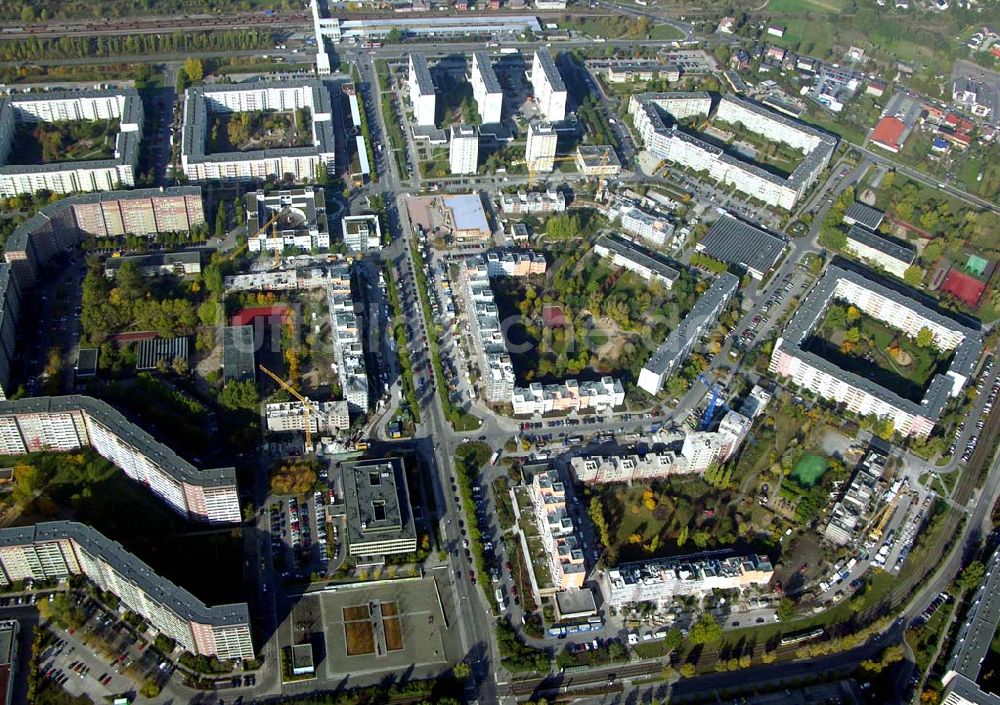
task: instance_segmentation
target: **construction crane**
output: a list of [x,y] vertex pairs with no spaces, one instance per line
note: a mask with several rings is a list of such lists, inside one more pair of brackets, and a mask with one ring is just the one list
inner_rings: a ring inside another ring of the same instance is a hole
[[870,538],[876,541],[880,540],[886,527],[890,520],[898,503],[900,497],[902,493],[898,491],[889,503],[886,504],[883,508],[881,516],[877,523],[869,534]]
[[703,373],[698,373],[697,379],[705,385],[709,393],[709,403],[699,425],[699,430],[705,431],[710,425],[717,409],[719,406],[728,407],[724,399],[722,399],[722,391],[717,385],[710,383]]
[[[549,158],[538,158],[533,160],[521,160],[511,163],[511,166],[516,166],[523,165],[527,167],[528,171],[528,187],[532,187],[535,183],[536,175],[540,172],[534,168],[535,163],[549,161]],[[555,156],[550,159],[554,163],[560,162],[575,161],[575,156]]]
[[258,364],[259,369],[276,382],[279,386],[287,391],[295,398],[303,404],[304,418],[305,442],[305,452],[309,453],[313,450],[312,441],[312,433],[311,424],[312,418],[315,412],[310,401],[305,397],[300,394],[290,385],[273,372],[267,368],[262,364]]

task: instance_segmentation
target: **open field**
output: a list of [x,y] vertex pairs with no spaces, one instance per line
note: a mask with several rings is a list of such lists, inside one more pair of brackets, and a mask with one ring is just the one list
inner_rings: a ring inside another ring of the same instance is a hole
[[27,123],[17,124],[8,163],[22,165],[38,165],[63,162],[110,159],[114,157],[115,139],[119,129],[120,120],[115,119]]
[[825,458],[810,453],[806,453],[799,459],[794,468],[791,475],[797,482],[805,487],[812,487],[822,476],[828,467],[828,464]]

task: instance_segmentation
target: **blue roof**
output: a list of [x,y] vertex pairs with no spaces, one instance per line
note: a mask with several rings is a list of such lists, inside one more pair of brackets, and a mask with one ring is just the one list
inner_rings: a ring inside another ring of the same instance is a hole
[[444,205],[452,211],[455,230],[461,231],[468,230],[479,230],[485,233],[489,233],[490,229],[487,221],[482,202],[478,194],[465,194],[447,197],[443,199]]
[[933,141],[933,147],[938,148],[945,148],[949,145],[946,140],[940,137],[936,137]]

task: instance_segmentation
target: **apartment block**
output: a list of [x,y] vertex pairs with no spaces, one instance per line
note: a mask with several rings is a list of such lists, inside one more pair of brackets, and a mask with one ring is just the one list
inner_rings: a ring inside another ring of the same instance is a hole
[[859,537],[859,533],[871,518],[885,492],[883,477],[885,473],[887,456],[871,447],[858,464],[844,493],[834,506],[827,525],[824,530],[825,537],[832,542],[843,547]]
[[348,402],[351,413],[358,414],[367,414],[370,398],[369,385],[362,339],[363,321],[355,311],[355,305],[350,286],[350,276],[347,267],[342,267],[343,272],[338,274],[333,267],[327,290],[327,298],[332,334],[336,370],[344,397]]
[[449,154],[450,174],[459,175],[475,174],[478,168],[478,159],[479,137],[476,127],[471,125],[452,125],[450,132]]
[[[874,416],[893,420],[896,433],[925,439],[931,432],[950,398],[960,395],[973,373],[983,349],[982,333],[922,304],[901,286],[888,286],[860,268],[847,269],[838,263],[831,266],[803,302],[774,346],[769,367],[770,372],[786,378],[793,384],[822,397],[845,405],[846,409],[861,416]],[[805,350],[801,347],[825,315],[830,304],[835,300],[846,302],[868,315],[912,338],[924,327],[932,333],[934,345],[941,350],[954,352],[949,370],[934,375],[921,401],[906,398],[855,373],[844,370],[817,354]]]
[[557,146],[557,133],[551,124],[547,123],[533,122],[528,125],[525,155],[525,162],[527,163],[529,172],[544,173],[552,172],[554,168],[554,162]]
[[426,57],[422,54],[416,54],[410,53],[408,60],[409,72],[408,77],[409,97],[413,112],[414,123],[418,126],[426,126],[433,127],[435,123],[436,99],[435,89],[427,63]]
[[845,249],[848,253],[869,264],[902,279],[906,271],[916,260],[916,250],[908,244],[882,236],[860,225],[855,224],[850,227],[847,234]]
[[57,397],[42,397],[0,402],[0,455],[16,455],[45,450],[65,452],[88,446],[121,469],[128,477],[146,486],[176,512],[191,519],[213,523],[234,523],[242,520],[234,468],[198,470],[104,402],[90,397],[73,395]]
[[607,376],[597,381],[581,381],[570,379],[558,384],[547,385],[540,383],[532,383],[526,388],[514,388],[512,397],[513,411],[515,415],[538,415],[554,412],[565,412],[592,409],[600,411],[621,407],[624,403],[625,392],[620,380]]
[[0,530],[0,582],[4,585],[27,578],[36,580],[63,579],[75,575],[83,575],[103,591],[111,592],[120,600],[122,607],[141,615],[156,631],[166,635],[191,654],[217,657],[221,660],[246,660],[254,658],[248,606],[244,603],[208,607],[187,591],[158,575],[144,562],[89,526],[70,521],[59,521]]
[[490,61],[489,55],[482,51],[473,53],[470,79],[473,90],[473,94],[482,124],[493,124],[501,122],[503,93],[495,72]]
[[262,190],[245,195],[247,242],[250,252],[281,252],[290,247],[307,251],[330,248],[329,224],[327,219],[325,195],[322,188],[308,186],[300,189],[283,190],[266,193]]
[[[510,403],[514,390],[515,379],[512,364],[508,354],[490,281],[490,267],[485,257],[467,259],[463,270],[464,280],[465,309],[471,322],[475,354],[480,367],[480,376],[486,400],[493,403]],[[499,255],[493,267],[496,272],[501,266]],[[512,267],[512,271],[518,271],[518,267]]]
[[738,289],[740,279],[728,272],[723,272],[712,285],[698,300],[688,314],[657,349],[641,370],[637,384],[639,388],[654,396],[660,392],[664,383],[686,359],[695,343],[702,338],[715,323]]
[[548,122],[560,122],[566,119],[567,90],[553,59],[550,52],[544,48],[535,49],[533,56],[531,74],[531,81],[534,97],[539,110]]
[[515,193],[501,193],[499,199],[501,212],[508,214],[525,214],[556,213],[566,211],[566,199],[562,191],[553,188],[542,192],[534,192],[519,191]]
[[[483,255],[487,274],[490,278],[499,276],[520,277],[545,273],[547,269],[547,263],[544,254],[531,251],[504,251],[500,252],[492,251]],[[471,266],[478,267],[481,262],[475,262]]]
[[351,251],[363,252],[381,249],[382,237],[379,219],[377,215],[358,215],[356,216],[343,216],[342,221],[342,237],[345,244]]
[[616,609],[631,604],[650,601],[661,607],[667,606],[675,596],[703,596],[715,590],[741,590],[753,588],[766,590],[773,576],[773,566],[765,555],[732,556],[722,552],[716,552],[624,564],[603,573],[602,592],[607,603]]
[[307,420],[312,434],[335,434],[348,431],[350,427],[349,405],[346,400],[321,402],[309,401],[308,415],[303,401],[291,401],[265,404],[266,425],[269,432],[305,432]]
[[25,289],[33,285],[39,269],[54,256],[77,246],[86,238],[120,237],[126,235],[149,237],[168,232],[188,232],[205,224],[200,186],[180,187],[107,192],[68,197],[47,206],[17,227],[5,242],[4,256],[20,286]]
[[553,467],[535,466],[533,479],[529,491],[533,509],[534,518],[546,555],[553,591],[581,588],[586,576],[584,553],[566,503],[565,486],[559,478],[557,470]]
[[629,100],[629,111],[644,145],[657,158],[667,160],[697,172],[706,172],[711,179],[730,186],[772,207],[792,209],[828,165],[838,142],[836,137],[774,111],[761,104],[728,94],[720,100],[715,118],[753,131],[770,140],[788,145],[805,153],[805,158],[786,179],[751,163],[740,159],[665,120],[660,111],[668,113],[675,121],[709,115],[712,100],[707,93],[649,93],[632,95]]
[[598,256],[610,259],[613,265],[633,272],[647,281],[659,283],[670,290],[681,274],[669,259],[658,253],[645,248],[616,235],[603,235],[594,244],[594,251]]
[[[0,102],[0,196],[7,197],[44,190],[62,194],[78,192],[107,191],[134,186],[144,120],[142,102],[137,91],[130,89],[111,91],[59,91],[15,94]],[[113,156],[106,159],[55,162],[44,164],[10,164],[10,159],[17,125],[24,124],[69,122],[98,119],[104,120],[117,119],[120,124],[115,139]]]
[[623,231],[639,238],[657,247],[664,247],[673,235],[675,228],[673,223],[668,216],[655,212],[639,208],[629,203],[623,203],[609,211],[609,216],[620,220]]
[[[192,182],[216,180],[233,181],[263,181],[269,178],[284,179],[286,174],[292,174],[296,181],[314,181],[320,176],[321,168],[334,171],[335,147],[330,95],[322,81],[311,79],[292,79],[287,80],[232,84],[217,84],[190,88],[185,91],[181,151],[181,165],[186,176]],[[308,108],[311,120],[311,144],[306,146],[229,152],[211,153],[208,148],[208,132],[211,115],[263,111],[292,111]]]

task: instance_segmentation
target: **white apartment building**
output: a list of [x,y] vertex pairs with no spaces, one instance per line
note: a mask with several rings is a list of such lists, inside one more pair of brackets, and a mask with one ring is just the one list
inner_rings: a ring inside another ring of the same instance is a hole
[[551,188],[543,192],[533,192],[519,191],[515,193],[501,193],[499,197],[500,210],[504,213],[517,214],[556,213],[566,211],[566,199],[563,192],[554,188]]
[[344,216],[341,221],[342,227],[342,237],[345,244],[350,250],[362,252],[381,249],[382,238],[379,219],[377,215],[358,215],[356,216]]
[[611,259],[613,265],[624,268],[635,273],[647,281],[658,282],[670,290],[680,275],[679,271],[673,266],[669,260],[658,253],[648,250],[615,235],[603,235],[594,244],[594,252],[599,256]]
[[[490,270],[485,257],[466,259],[464,270],[465,280],[465,306],[472,324],[473,340],[480,367],[480,374],[486,400],[495,403],[509,403],[513,395],[515,380],[512,363],[507,352],[506,341],[501,329],[498,312],[489,279]],[[495,270],[500,266],[498,261],[494,266]]]
[[410,103],[412,107],[414,124],[418,126],[435,126],[436,97],[435,90],[425,55],[410,53],[408,59],[409,69],[408,82]]
[[157,631],[172,639],[185,650],[196,655],[212,656],[225,660],[254,659],[248,605],[244,603],[208,607],[187,591],[156,574],[144,562],[92,528],[75,522],[58,521],[0,530],[0,584],[6,585],[29,578],[34,580],[61,579],[82,574],[102,590],[113,593],[121,602],[123,607],[140,615]]
[[145,485],[175,511],[191,519],[215,523],[232,523],[242,521],[234,468],[198,470],[123,416],[105,402],[90,397],[74,396],[42,397],[0,402],[0,455],[18,455],[43,450],[62,452],[88,446],[121,469],[128,477]]
[[734,556],[721,557],[722,552],[716,552],[634,563],[623,564],[604,573],[601,584],[604,597],[608,604],[617,609],[630,604],[650,601],[662,608],[668,605],[674,597],[687,595],[702,596],[717,590],[747,589],[753,587],[766,588],[773,576],[773,567],[767,557],[762,555]]
[[578,411],[584,409],[609,410],[622,406],[624,402],[624,388],[619,380],[607,376],[593,382],[580,382],[575,379],[566,380],[560,384],[544,385],[540,383],[532,383],[526,388],[517,388],[513,390],[512,404],[514,415],[538,415],[559,411]]
[[501,123],[503,95],[501,87],[487,53],[479,51],[473,53],[470,79],[473,90],[473,94],[482,124]]
[[458,175],[475,174],[478,167],[478,159],[479,137],[476,127],[471,125],[452,125],[450,132],[449,157],[451,175]]
[[535,122],[528,125],[525,155],[525,161],[530,173],[535,172],[546,173],[554,171],[554,162],[557,146],[557,133],[551,124]]
[[625,232],[638,237],[658,247],[664,247],[673,235],[675,227],[671,220],[668,216],[658,213],[644,210],[630,204],[626,204],[615,210],[611,215],[620,218],[622,228]]
[[[78,192],[107,191],[135,186],[135,170],[138,162],[144,117],[142,101],[135,89],[110,91],[56,91],[37,94],[17,94],[0,102],[0,196],[9,197],[45,189],[59,194]],[[119,127],[116,136],[112,158],[35,164],[9,164],[17,125],[24,124],[99,120],[119,119]]]
[[[350,427],[349,405],[346,400],[322,402],[309,401],[309,426],[312,434],[334,434],[347,431]],[[300,401],[286,402],[270,403],[265,406],[265,414],[268,432],[285,432],[306,431],[306,406]]]
[[[543,254],[529,250],[525,251],[507,251],[501,252],[491,251],[482,256],[485,261],[486,272],[489,277],[505,276],[514,277],[520,277],[545,273],[547,269],[547,263]],[[480,261],[472,266],[480,267]]]
[[[832,265],[800,307],[775,345],[769,367],[771,372],[787,378],[797,386],[842,404],[850,411],[861,416],[874,416],[892,419],[896,433],[925,439],[932,431],[949,398],[959,396],[973,373],[983,348],[981,333],[921,304],[916,300],[851,270]],[[845,301],[861,311],[910,337],[915,337],[923,327],[931,331],[934,345],[941,350],[954,352],[951,367],[944,373],[934,375],[920,402],[905,398],[856,374],[841,369],[829,361],[800,347],[823,318],[830,303],[835,299]]]
[[712,100],[705,94],[652,93],[632,95],[629,101],[629,110],[644,145],[654,156],[698,172],[705,172],[713,180],[728,185],[772,207],[793,208],[829,163],[837,144],[837,138],[743,98],[727,95],[721,99],[715,118],[742,126],[766,137],[804,151],[806,157],[787,178],[783,178],[752,163],[738,159],[720,148],[678,128],[676,124],[668,126],[659,112],[663,110],[677,119],[708,115]]
[[[295,80],[219,84],[190,88],[185,91],[184,116],[182,131],[181,162],[184,173],[193,182],[210,180],[262,181],[270,178],[283,179],[290,173],[296,181],[314,181],[319,177],[321,165],[332,172],[335,158],[335,149],[331,102],[328,90],[320,80]],[[234,152],[210,153],[207,144],[211,114],[264,111],[292,111],[308,108],[311,117],[312,144],[307,146]]]
[[350,286],[350,273],[347,265],[331,268],[330,281],[327,287],[327,300],[332,333],[336,371],[343,395],[348,403],[350,413],[367,414],[369,403],[369,386],[362,340],[362,320],[355,312],[355,306]]
[[549,51],[543,47],[534,51],[531,74],[531,82],[536,103],[539,110],[548,122],[562,122],[566,117],[567,90]]
[[888,272],[899,278],[903,278],[907,269],[916,261],[916,250],[906,244],[886,238],[859,225],[853,225],[848,230],[845,249],[850,254],[862,260]]
[[294,248],[302,250],[329,249],[330,243],[324,189],[308,186],[300,189],[282,190],[267,194],[262,190],[246,195],[245,200],[247,215],[246,221],[248,249],[252,252],[280,252],[287,248]]
[[576,528],[566,505],[565,487],[554,467],[536,470],[528,493],[531,498],[535,522],[545,551],[552,582],[551,592],[583,587],[586,571],[583,549],[576,533]]

